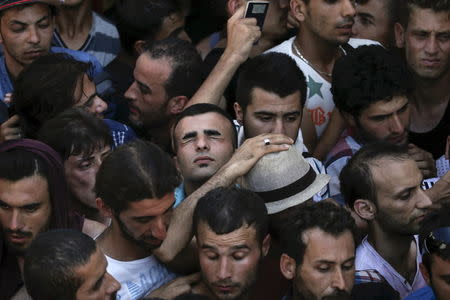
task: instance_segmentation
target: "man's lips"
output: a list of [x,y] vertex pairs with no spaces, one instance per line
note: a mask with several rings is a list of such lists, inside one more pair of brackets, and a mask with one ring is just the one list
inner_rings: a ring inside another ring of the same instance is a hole
[[214,161],[214,159],[208,156],[201,156],[199,157],[198,157],[194,159],[194,163],[202,164],[206,163],[210,163],[210,162]]
[[43,55],[45,53],[44,50],[33,50],[25,52],[25,55],[28,56],[33,56],[31,57],[39,56]]
[[442,62],[438,59],[423,59],[421,60],[424,66],[425,65],[427,67],[432,67],[439,66],[441,63]]
[[29,239],[30,237],[26,235],[18,234],[7,234],[7,238],[10,242],[19,244],[23,243]]
[[225,293],[229,293],[238,286],[236,285],[215,285],[215,286],[220,292]]

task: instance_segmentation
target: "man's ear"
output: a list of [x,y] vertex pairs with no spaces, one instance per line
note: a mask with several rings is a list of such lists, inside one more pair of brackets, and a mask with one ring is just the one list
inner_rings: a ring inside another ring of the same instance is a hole
[[295,20],[299,22],[303,22],[305,19],[307,11],[307,8],[305,3],[304,0],[291,0],[290,3],[290,11]]
[[96,205],[98,209],[103,216],[108,218],[112,218],[113,216],[113,211],[100,197],[96,198]]
[[242,0],[228,0],[227,7],[227,9],[230,15],[234,15],[237,10],[243,5]]
[[138,55],[142,54],[144,51],[145,41],[143,40],[139,40],[134,43],[134,47],[133,47],[135,51]]
[[177,115],[181,113],[184,109],[186,105],[189,100],[186,96],[176,96],[169,99],[168,106],[168,110],[171,115]]
[[244,115],[243,109],[242,108],[239,103],[235,102],[233,106],[235,113],[235,117],[238,122],[241,126],[243,125]]
[[399,23],[395,23],[394,27],[395,37],[395,42],[397,47],[399,48],[403,48],[405,45],[405,30],[401,24]]
[[373,220],[375,218],[377,210],[375,205],[373,202],[366,199],[358,199],[354,202],[353,209],[357,215],[363,219],[369,221]]
[[287,254],[283,253],[280,258],[280,270],[283,275],[286,279],[291,280],[295,278],[296,270],[297,266],[295,260],[289,256]]
[[265,256],[267,255],[270,248],[271,242],[271,238],[270,234],[267,234],[264,238],[262,244],[262,252],[263,256]]
[[[429,271],[427,269],[423,263],[420,263],[419,268],[421,273],[427,284],[428,285],[430,285],[431,281],[431,275]],[[430,259],[431,261],[431,258]]]

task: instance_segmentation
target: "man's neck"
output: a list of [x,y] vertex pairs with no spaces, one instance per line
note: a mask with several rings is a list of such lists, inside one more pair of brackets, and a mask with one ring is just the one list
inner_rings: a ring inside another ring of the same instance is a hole
[[[215,300],[219,300],[209,289],[206,285],[202,279],[199,284],[192,287],[192,291],[193,293],[205,296],[209,299]],[[249,295],[248,293],[246,294],[241,296],[236,300],[247,300],[249,299]]]
[[185,196],[187,197],[192,194],[192,193],[203,185],[206,181],[199,182],[195,182],[187,181],[185,179],[184,184],[184,188]]
[[114,259],[121,261],[132,261],[144,258],[150,255],[149,251],[146,250],[124,237],[122,232],[115,220],[112,220],[111,225],[98,237],[96,241],[104,253],[106,255]]
[[78,200],[74,199],[72,195],[72,206],[74,211],[75,211],[86,218],[92,220],[105,224],[106,220],[106,219],[98,210],[98,209],[86,205]]
[[5,54],[5,61],[6,69],[10,76],[11,81],[14,81],[20,73],[24,68],[26,66],[24,66],[16,61],[11,57],[9,55]]
[[93,20],[93,16],[91,6],[91,1],[85,1],[77,7],[69,7],[61,6],[59,13],[56,17],[56,27],[60,36],[62,37],[65,43],[69,45],[72,43],[76,42],[80,43],[80,41],[84,43],[91,29]]
[[435,80],[429,80],[420,78],[416,76],[414,78],[414,90],[412,94],[412,103],[420,110],[426,110],[432,106],[441,104],[448,101],[450,97],[450,69],[447,73],[440,78]]

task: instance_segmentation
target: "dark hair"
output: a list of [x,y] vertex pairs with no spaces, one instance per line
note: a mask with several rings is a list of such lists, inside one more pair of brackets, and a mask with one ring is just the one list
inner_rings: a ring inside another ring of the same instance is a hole
[[160,198],[173,191],[180,183],[181,179],[173,161],[168,154],[162,151],[159,147],[152,143],[140,140],[135,140],[132,142],[121,146],[111,153],[102,163],[96,176],[96,182],[95,189],[98,195],[107,205],[113,209],[115,214],[119,214],[123,210],[127,208],[129,202],[134,202],[149,198]]
[[257,56],[249,60],[243,65],[238,78],[236,92],[236,100],[245,112],[247,106],[251,103],[252,95],[254,88],[260,88],[268,92],[274,93],[280,97],[283,98],[300,90],[300,104],[304,107],[307,95],[306,79],[303,73],[292,58],[286,54],[274,52]]
[[193,45],[186,41],[173,37],[171,37],[166,39],[146,44],[144,53],[153,59],[166,59],[169,61],[172,71],[165,84],[166,92],[169,98],[177,96],[186,96],[189,100],[200,87],[203,81],[203,74],[201,57]]
[[[17,4],[12,6],[8,8],[2,9],[0,11],[0,19],[2,18],[6,11],[10,9],[11,8],[17,8],[18,10],[22,10],[25,8],[33,5],[37,3],[34,2],[33,3]],[[56,15],[56,7],[53,5],[47,3],[41,2],[38,3],[47,4],[50,11],[50,14],[52,17]],[[21,1],[16,1],[19,2]]]
[[290,218],[286,223],[286,227],[281,234],[281,239],[282,251],[294,259],[298,265],[302,264],[304,254],[307,246],[304,241],[304,234],[307,230],[317,228],[336,237],[348,231],[355,237],[355,223],[349,212],[342,207],[325,201],[317,202],[306,202],[297,208],[297,213]]
[[26,252],[24,266],[24,279],[26,288],[30,296],[35,300],[66,299],[75,299],[76,292],[83,282],[81,278],[77,277],[75,273],[75,269],[88,263],[88,262],[97,249],[95,241],[91,238],[83,233],[72,230],[56,230],[39,234]]
[[339,177],[340,181],[340,190],[348,206],[353,209],[354,202],[358,199],[366,199],[375,203],[376,205],[376,188],[370,167],[374,165],[376,161],[381,159],[400,160],[410,159],[406,147],[393,144],[383,141],[381,141],[365,145],[350,159],[342,170]]
[[349,114],[354,117],[359,117],[362,111],[366,109],[372,104],[381,101],[386,100],[390,101],[393,96],[405,95],[408,94],[412,87],[410,75],[403,61],[381,46],[377,45],[362,46],[354,50],[350,55],[344,56],[337,60],[333,70],[332,83],[331,90],[336,107],[341,111]]
[[21,119],[24,132],[27,137],[34,138],[44,122],[54,117],[58,114],[74,105],[74,94],[78,83],[82,84],[83,75],[89,73],[90,67],[88,63],[81,62],[74,59],[70,55],[58,53],[43,56],[35,60],[20,73],[15,83],[15,88],[13,95],[15,109]]
[[178,124],[183,118],[188,117],[210,113],[216,113],[222,116],[227,119],[231,128],[233,140],[232,141],[234,148],[237,148],[238,139],[237,134],[233,120],[227,112],[216,105],[207,103],[199,103],[188,107],[181,113],[178,115],[173,126],[172,135],[172,144],[174,153],[178,152],[177,151],[177,144],[175,140],[175,130]]
[[230,233],[244,226],[254,227],[256,231],[256,240],[262,244],[264,238],[268,232],[268,214],[263,200],[257,195],[251,191],[235,187],[220,187],[210,191],[201,198],[200,198],[194,211],[193,220],[194,232],[197,234],[199,224],[206,223],[212,231],[219,235]]
[[432,1],[428,0],[402,0],[398,2],[401,4],[399,9],[400,15],[400,24],[405,28],[407,28],[412,11],[414,8],[425,9],[431,9],[434,13],[443,12],[450,12],[450,0],[436,0]]
[[72,108],[63,112],[54,118],[44,123],[38,135],[38,139],[50,146],[59,153],[63,160],[67,160],[69,156],[82,154],[88,156],[95,151],[112,144],[112,138],[108,126],[102,120],[97,118],[90,113],[80,108]]
[[[392,31],[393,29],[394,23],[398,21],[399,17],[399,1],[402,1],[400,0],[383,0],[385,4],[385,10],[382,12],[389,16],[389,20],[391,25],[392,25]],[[356,0],[356,4],[360,4],[364,5],[371,1],[381,1],[379,0]]]
[[164,19],[172,14],[181,11],[176,1],[172,0],[120,0],[116,6],[118,16],[116,25],[118,30],[121,42],[121,46],[128,54],[133,55],[135,42],[141,40],[154,40],[156,35],[160,31],[164,21]]

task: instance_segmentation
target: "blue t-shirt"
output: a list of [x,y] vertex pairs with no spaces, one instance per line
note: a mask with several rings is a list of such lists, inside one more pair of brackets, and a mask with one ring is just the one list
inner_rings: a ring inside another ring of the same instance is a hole
[[[65,48],[55,47],[50,48],[50,53],[65,53],[73,57],[74,59],[91,64],[91,67],[88,71],[88,75],[92,78],[104,71],[102,67],[96,58],[91,55],[87,53],[73,50]],[[6,93],[13,93],[13,85],[10,78],[9,73],[7,69],[4,56],[0,56],[0,100],[3,101]]]
[[406,300],[436,300],[436,297],[431,287],[430,286],[426,286],[412,293],[405,298],[403,299]]

